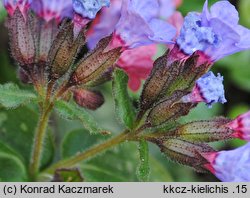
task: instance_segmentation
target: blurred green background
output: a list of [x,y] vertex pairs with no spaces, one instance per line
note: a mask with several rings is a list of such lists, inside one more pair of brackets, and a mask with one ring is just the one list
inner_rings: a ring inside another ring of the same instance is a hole
[[[22,107],[16,110],[7,111],[0,108],[0,148],[11,154],[12,158],[0,155],[0,170],[4,167],[5,178],[10,181],[21,180],[25,180],[25,169],[22,164],[27,162],[30,154],[29,152],[33,137],[33,133],[37,120],[37,110],[35,106],[30,105],[29,107]],[[226,97],[228,101],[225,105],[214,105],[210,110],[202,103],[183,120],[205,119],[221,115],[234,118],[239,114],[244,112],[250,109],[250,51],[245,51],[226,58],[220,61],[213,66],[213,71],[221,73],[224,77],[224,81],[226,93]],[[137,181],[136,176],[137,167],[139,160],[138,147],[136,143],[125,143],[86,162],[82,163],[81,168],[86,181]],[[43,160],[44,167],[61,157],[65,158],[74,154],[80,150],[83,150],[94,144],[105,137],[91,136],[84,130],[79,122],[72,122],[63,120],[53,113],[50,123],[50,128],[53,132],[48,136],[46,146],[46,156]],[[179,165],[170,161],[162,155],[156,146],[150,144],[150,160],[151,170],[150,181],[218,181],[212,174],[197,174],[190,168]],[[0,83],[13,82],[17,83],[22,86],[18,80],[16,66],[9,55],[7,30],[4,25],[4,20],[7,15],[0,4]],[[111,89],[111,83],[108,83],[99,88],[105,95],[105,105],[93,113],[99,124],[113,132],[113,134],[119,133],[123,128],[115,118]],[[233,0],[232,3],[239,9],[241,24],[250,28],[250,0]],[[179,9],[184,15],[190,11],[201,11],[204,1],[202,0],[185,0]],[[242,141],[235,140],[228,142],[215,143],[214,146],[219,149],[231,149],[245,143]],[[209,5],[217,1],[210,0]],[[130,94],[136,99],[137,94]],[[18,171],[13,175],[11,175],[13,170]],[[12,148],[8,147],[12,144]]]

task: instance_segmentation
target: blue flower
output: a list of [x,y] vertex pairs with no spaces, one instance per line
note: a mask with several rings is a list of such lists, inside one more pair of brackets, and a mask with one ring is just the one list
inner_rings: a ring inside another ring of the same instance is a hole
[[225,95],[223,83],[223,76],[222,76],[218,73],[216,77],[213,73],[213,72],[210,71],[204,75],[196,81],[196,85],[198,88],[202,97],[205,101],[208,106],[211,107],[211,105],[218,102],[223,104],[228,101],[225,99]]
[[223,77],[218,73],[216,77],[211,71],[210,71],[197,80],[194,88],[191,93],[187,95],[182,98],[182,102],[191,102],[193,103],[204,102],[206,103],[208,107],[212,107],[213,104],[218,102],[223,104],[228,101],[225,99],[225,95],[223,83]]
[[90,19],[94,19],[97,13],[101,8],[105,6],[109,6],[110,4],[110,0],[73,0],[73,7],[74,11],[83,17],[89,18]]
[[185,18],[184,22],[179,38],[177,39],[177,43],[182,50],[187,54],[191,54],[198,50],[202,51],[209,56],[212,61],[218,60],[224,57],[240,51],[245,50],[250,48],[250,30],[238,24],[239,18],[238,13],[234,6],[227,1],[220,1],[214,4],[211,8],[209,13],[208,6],[208,1],[206,1],[203,9],[202,13],[198,13],[192,12],[188,14]]
[[243,146],[233,150],[227,151],[221,151],[216,154],[216,156],[211,164],[214,170],[214,173],[221,181],[226,182],[249,182],[250,180],[250,143],[248,143]]
[[122,5],[121,15],[120,19],[115,28],[115,34],[116,38],[113,47],[120,47],[120,46],[132,48],[155,43],[164,43],[166,44],[173,43],[172,39],[173,39],[176,33],[176,29],[171,25],[165,21],[159,18],[160,6],[158,1],[152,0],[143,0],[145,1],[137,0],[123,0]]

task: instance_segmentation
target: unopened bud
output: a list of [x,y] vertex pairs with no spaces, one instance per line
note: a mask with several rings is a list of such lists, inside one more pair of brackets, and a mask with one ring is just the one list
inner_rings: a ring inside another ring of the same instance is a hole
[[36,55],[35,44],[33,33],[33,30],[31,25],[33,20],[34,20],[34,16],[29,12],[27,18],[28,16],[28,20],[25,19],[19,9],[18,7],[14,12],[13,16],[9,17],[8,20],[7,26],[9,31],[10,42],[10,46],[11,52],[13,57],[16,61],[21,67],[25,68],[34,64]]
[[183,96],[184,92],[176,92],[173,96],[169,98],[162,102],[160,102],[153,107],[151,111],[150,111],[146,121],[149,125],[149,126],[153,127],[158,126],[170,121],[174,121],[178,119],[180,117],[188,114],[189,112],[194,106],[192,103],[178,103],[179,99]]
[[201,172],[206,172],[206,170],[203,166],[208,163],[206,159],[201,156],[200,153],[211,152],[215,151],[212,148],[206,144],[196,144],[186,141],[178,139],[168,139],[157,145],[161,148],[162,152],[166,154],[166,156],[170,158],[172,160],[181,164],[189,166],[194,168],[196,171]]
[[229,121],[231,121],[225,118],[217,118],[212,120],[198,121],[191,122],[181,126],[175,131],[174,135],[179,138],[192,142],[210,142],[229,139],[232,138],[233,130],[232,130],[225,126]]
[[178,62],[175,62],[171,64],[168,64],[168,55],[169,51],[166,52],[166,53],[155,61],[154,64],[153,68],[149,77],[146,81],[144,86],[143,89],[140,100],[140,107],[141,111],[145,111],[151,107],[157,100],[164,90],[164,89],[168,87],[171,82],[178,76],[179,67]]
[[121,49],[119,48],[114,49],[106,52],[104,51],[108,44],[109,44],[110,40],[111,37],[106,37],[100,41],[95,50],[91,52],[84,58],[80,61],[75,72],[72,75],[70,81],[71,84],[85,84],[97,78],[101,75],[110,67],[116,62],[119,57],[121,53]]
[[76,39],[74,39],[73,26],[73,24],[69,22],[64,22],[51,47],[51,49],[49,53],[49,64],[51,68],[50,69],[50,78],[55,79],[57,79],[64,75],[67,72],[74,62],[77,55],[82,46],[84,46],[85,42],[84,30],[81,31]]
[[88,109],[95,110],[101,106],[104,102],[104,98],[102,94],[100,92],[96,91],[92,91],[84,89],[77,89],[73,91],[74,95],[74,99],[75,101],[79,106],[84,107]]
[[49,53],[50,50],[53,42],[58,32],[58,26],[55,20],[46,21],[41,18],[38,19],[40,20],[36,23],[38,24],[36,28],[39,36],[39,38],[37,38],[37,43],[38,47],[37,51],[38,53],[37,58],[39,62],[47,62]]

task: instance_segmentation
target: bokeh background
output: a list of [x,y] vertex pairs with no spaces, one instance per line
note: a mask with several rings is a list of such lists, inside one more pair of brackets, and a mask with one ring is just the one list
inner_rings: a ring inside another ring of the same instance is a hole
[[[201,104],[187,116],[182,120],[185,121],[200,119],[208,119],[215,116],[226,116],[230,118],[234,118],[239,114],[245,112],[250,109],[250,51],[245,51],[226,58],[216,63],[212,69],[215,73],[220,72],[224,77],[225,93],[228,101],[225,105],[216,104],[209,110],[205,105]],[[137,143],[125,143],[80,165],[86,181],[137,181],[136,172],[139,161]],[[62,157],[67,157],[94,144],[107,137],[91,136],[83,129],[81,123],[63,120],[54,112],[50,122],[50,134],[47,139],[46,150],[46,156],[42,163],[44,167],[56,160]],[[23,159],[27,161],[30,155],[29,151],[32,141],[33,133],[36,126],[37,119],[37,107],[32,104],[27,107],[22,107],[16,110],[7,111],[0,108],[0,147],[2,142],[6,145],[12,145],[13,151]],[[212,174],[200,174],[196,173],[190,168],[171,162],[162,154],[156,146],[150,144],[150,158],[151,170],[150,181],[218,181]],[[0,83],[14,82],[27,89],[32,89],[32,86],[23,85],[19,81],[17,75],[17,68],[9,54],[8,39],[8,34],[4,24],[6,13],[0,4]],[[111,83],[107,83],[99,88],[105,96],[105,105],[93,113],[99,124],[108,129],[114,134],[118,133],[122,131],[122,127],[116,119],[111,90]],[[250,28],[250,0],[230,0],[237,8],[240,14],[240,20],[241,24]],[[183,0],[182,5],[178,8],[184,16],[188,11],[201,11],[204,1],[202,0]],[[233,141],[214,143],[213,146],[219,149],[232,149],[245,143],[239,140],[231,140]],[[9,170],[6,170],[6,174],[17,167],[9,160]],[[139,94],[131,93],[131,96],[136,100]],[[216,2],[215,0],[210,0],[209,4]],[[3,163],[0,158],[0,170]],[[8,180],[17,180],[20,178],[11,178]]]

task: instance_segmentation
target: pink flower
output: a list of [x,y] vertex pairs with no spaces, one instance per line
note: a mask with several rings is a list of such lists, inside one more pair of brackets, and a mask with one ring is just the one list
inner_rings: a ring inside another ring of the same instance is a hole
[[9,15],[12,16],[17,8],[19,8],[19,9],[23,15],[24,17],[25,18],[27,11],[29,8],[31,4],[32,0],[3,0],[4,6],[6,9]]
[[250,141],[250,111],[247,111],[249,112],[243,114],[239,116],[227,125],[230,129],[234,130],[236,132],[233,135],[234,137],[249,141]]
[[56,19],[58,23],[59,22],[64,18],[67,17],[71,17],[72,19],[73,13],[72,0],[36,0],[32,2],[31,7],[36,13],[39,16],[44,19],[48,22],[53,19]]
[[141,80],[145,80],[148,76],[153,66],[153,56],[155,56],[157,51],[157,45],[150,45],[148,46],[144,46],[133,49],[127,50],[123,52],[120,58],[117,62],[118,66],[125,70],[129,77],[129,81],[128,84],[129,88],[133,91],[137,91],[140,88],[141,84]]

